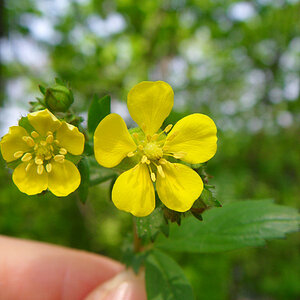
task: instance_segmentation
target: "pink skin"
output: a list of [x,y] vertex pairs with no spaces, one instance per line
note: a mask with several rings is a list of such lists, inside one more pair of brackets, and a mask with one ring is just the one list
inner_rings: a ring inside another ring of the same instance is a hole
[[136,277],[132,272],[124,271],[124,266],[108,258],[82,251],[69,249],[48,244],[0,236],[0,299],[13,300],[57,300],[80,300],[86,298],[92,300],[116,299],[123,300],[146,300],[144,284],[142,276]]

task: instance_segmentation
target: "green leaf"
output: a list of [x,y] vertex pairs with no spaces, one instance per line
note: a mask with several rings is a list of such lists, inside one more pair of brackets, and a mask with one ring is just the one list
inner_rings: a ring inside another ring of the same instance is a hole
[[156,247],[177,251],[201,253],[219,252],[236,249],[248,246],[259,246],[264,245],[266,240],[284,238],[287,233],[298,231],[299,225],[300,217],[296,209],[289,207],[274,204],[272,200],[249,200],[247,201],[242,201],[229,204],[221,208],[215,208],[208,210],[203,213],[203,221],[201,222],[193,218],[186,218],[180,227],[171,227],[170,236],[168,240],[160,236],[157,240]]
[[37,86],[39,87],[39,89],[44,96],[46,93],[46,88],[42,85]]
[[82,158],[78,164],[78,168],[81,176],[81,181],[80,185],[78,189],[78,193],[80,201],[81,201],[84,205],[87,199],[90,181],[89,165],[88,161],[85,157],[83,158]]
[[146,259],[145,270],[146,289],[147,295],[147,300],[190,300],[194,299],[193,292],[191,286],[179,265],[170,257],[159,250],[155,250],[149,254]]
[[21,117],[20,121],[19,119],[18,125],[26,129],[27,132],[29,133],[35,130],[29,121],[27,116],[25,117]]
[[88,130],[92,135],[100,122],[100,121],[109,114],[110,114],[111,108],[111,99],[109,95],[107,95],[99,99],[98,97],[94,96],[88,111]]
[[166,221],[163,213],[163,209],[160,207],[158,207],[148,216],[140,218],[135,217],[135,220],[137,231],[138,236],[144,241],[148,241],[149,240],[154,241],[159,232],[162,232],[167,236],[169,232],[169,226]]

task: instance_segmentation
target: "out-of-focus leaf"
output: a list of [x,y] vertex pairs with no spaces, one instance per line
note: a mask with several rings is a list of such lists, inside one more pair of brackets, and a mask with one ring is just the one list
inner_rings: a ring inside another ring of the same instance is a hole
[[156,246],[160,248],[177,251],[205,253],[214,252],[220,252],[250,246],[257,246],[264,245],[266,240],[282,238],[288,233],[297,231],[299,226],[300,217],[296,209],[289,207],[274,204],[272,200],[250,200],[246,201],[242,201],[229,204],[221,208],[215,208],[208,210],[203,213],[203,223],[193,218],[187,218],[183,220],[181,227],[175,226],[171,227],[169,240],[161,236],[157,240]]
[[162,252],[158,250],[155,250],[149,254],[146,259],[145,270],[146,289],[147,295],[147,300],[193,300],[194,298],[192,289],[190,284],[186,278],[185,275],[180,267],[172,258]]
[[102,119],[110,113],[111,107],[111,99],[109,95],[107,95],[99,99],[98,97],[94,96],[88,111],[88,131],[92,134],[93,134],[96,128]]
[[83,157],[78,164],[78,169],[80,173],[81,177],[81,181],[80,185],[78,189],[78,193],[80,201],[84,204],[86,202],[88,195],[89,185],[90,181],[89,164],[87,158]]

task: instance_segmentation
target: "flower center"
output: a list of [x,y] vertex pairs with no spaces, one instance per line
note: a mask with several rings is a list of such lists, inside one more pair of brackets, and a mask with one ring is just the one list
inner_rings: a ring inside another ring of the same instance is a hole
[[18,151],[14,153],[15,158],[21,158],[21,161],[27,163],[25,170],[28,171],[31,167],[35,166],[36,170],[39,175],[43,174],[45,169],[49,174],[52,170],[52,160],[60,163],[64,163],[65,156],[67,153],[67,149],[59,147],[59,141],[54,138],[54,134],[50,131],[47,132],[46,136],[42,137],[36,131],[32,131],[30,136],[23,136],[22,138],[27,144],[32,149],[25,153]]
[[161,147],[157,144],[154,142],[150,142],[146,144],[143,150],[144,154],[150,160],[158,160],[163,157],[163,151]]

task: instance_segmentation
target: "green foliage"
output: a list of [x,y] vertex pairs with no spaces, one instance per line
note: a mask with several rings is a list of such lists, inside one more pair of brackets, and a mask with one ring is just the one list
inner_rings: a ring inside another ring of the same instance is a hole
[[110,96],[107,95],[99,99],[96,95],[94,97],[90,105],[88,112],[88,130],[90,134],[93,134],[100,121],[110,113],[111,108],[110,99],[111,101]]
[[160,248],[176,251],[195,252],[200,253],[219,252],[236,249],[248,246],[259,246],[264,245],[266,240],[282,238],[288,233],[297,231],[299,225],[300,217],[296,209],[275,204],[269,200],[250,200],[229,204],[221,208],[216,208],[206,211],[203,215],[203,222],[190,218],[185,219],[180,227],[171,228],[169,239],[162,238],[158,239],[156,246]]
[[174,260],[170,257],[162,252],[158,250],[154,250],[146,257],[145,274],[147,296],[148,300],[193,300],[194,298],[192,289],[182,270]]
[[144,241],[144,242],[148,241],[152,241],[153,242],[159,233],[160,232],[161,232],[166,236],[168,236],[169,232],[169,226],[165,218],[163,213],[163,209],[161,207],[157,207],[150,215],[142,218],[140,218],[134,217],[137,230],[138,237]]

